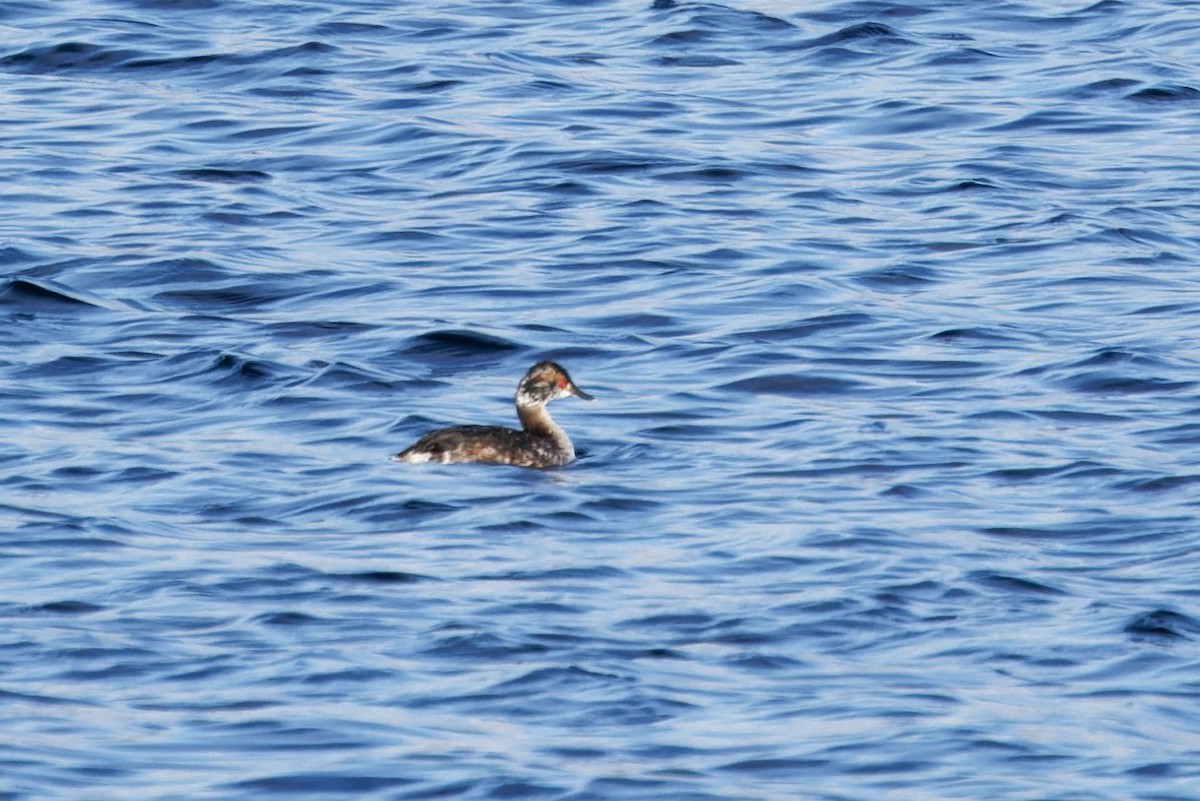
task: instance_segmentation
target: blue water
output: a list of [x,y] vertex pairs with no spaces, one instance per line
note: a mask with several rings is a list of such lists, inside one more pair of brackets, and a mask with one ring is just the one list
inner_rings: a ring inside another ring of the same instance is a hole
[[[1200,18],[1193,3],[690,2],[456,3],[199,0],[5,0],[0,18],[0,799],[793,799],[1200,799]],[[597,401],[554,404],[582,457],[561,471],[393,464],[388,457],[434,426],[461,422],[515,424],[510,396],[523,370],[542,357],[558,359]]]

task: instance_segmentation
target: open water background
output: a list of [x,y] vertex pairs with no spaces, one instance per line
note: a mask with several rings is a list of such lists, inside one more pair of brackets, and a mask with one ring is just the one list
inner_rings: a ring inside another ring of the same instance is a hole
[[[5,0],[0,18],[0,799],[723,799],[1195,799],[1200,797],[1200,20],[1194,2],[700,2],[458,3],[189,0]],[[583,458],[562,471],[391,464],[388,457],[435,424],[515,422],[510,395],[524,369],[545,357],[560,359],[598,402],[554,405]]]

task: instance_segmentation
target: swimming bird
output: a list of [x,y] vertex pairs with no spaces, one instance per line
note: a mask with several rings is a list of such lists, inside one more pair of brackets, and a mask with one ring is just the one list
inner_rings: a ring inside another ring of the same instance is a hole
[[522,426],[521,430],[501,426],[459,425],[436,430],[421,437],[417,442],[394,457],[395,461],[414,463],[432,462],[449,463],[488,463],[540,468],[560,466],[572,462],[576,455],[573,445],[565,431],[553,421],[546,408],[550,401],[569,396],[591,401],[594,397],[578,388],[563,367],[553,361],[542,361],[531,367],[518,384],[514,401]]

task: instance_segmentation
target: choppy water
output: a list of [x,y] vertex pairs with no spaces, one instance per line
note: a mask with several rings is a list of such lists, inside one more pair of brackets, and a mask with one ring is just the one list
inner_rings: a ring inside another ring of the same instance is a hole
[[[1200,161],[1200,19],[1192,2],[1015,3],[457,3],[183,0],[20,0],[0,5],[0,336],[0,798],[907,799],[1194,799],[1200,797]],[[388,457],[435,424],[513,421],[511,391],[529,363],[558,358],[599,402],[555,404],[583,457],[563,471],[396,465]]]

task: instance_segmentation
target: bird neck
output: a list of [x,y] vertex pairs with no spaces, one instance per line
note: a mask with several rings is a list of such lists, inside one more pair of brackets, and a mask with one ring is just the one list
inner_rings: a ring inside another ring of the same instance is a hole
[[573,446],[564,430],[554,422],[547,410],[545,404],[527,405],[517,404],[517,413],[525,432],[536,436],[548,438],[554,441],[557,447],[561,450],[574,453]]

